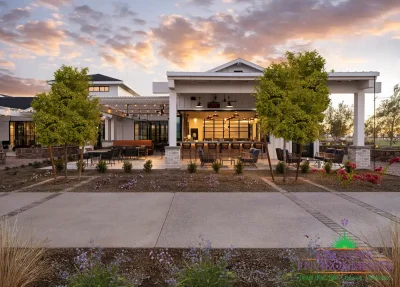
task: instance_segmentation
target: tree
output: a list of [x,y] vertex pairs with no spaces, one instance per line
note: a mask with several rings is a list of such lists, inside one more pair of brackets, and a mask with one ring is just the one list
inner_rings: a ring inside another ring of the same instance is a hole
[[33,121],[35,125],[36,134],[39,142],[43,145],[48,146],[49,150],[49,154],[52,166],[52,169],[55,180],[57,178],[56,171],[54,164],[54,159],[52,153],[52,146],[58,145],[61,141],[59,137],[58,131],[59,121],[60,119],[58,115],[59,113],[59,107],[58,103],[54,99],[53,95],[50,91],[49,93],[43,93],[37,94],[35,99],[32,102],[32,107],[35,111],[33,115]]
[[[79,69],[64,65],[53,74],[55,78],[51,85],[51,91],[43,97],[55,107],[51,109],[42,109],[39,98],[35,100],[35,113],[44,114],[40,119],[53,119],[55,127],[52,133],[56,143],[65,146],[65,165],[67,164],[68,148],[69,145],[82,145],[81,160],[81,164],[79,170],[79,178],[81,173],[82,167],[83,149],[86,142],[94,143],[96,140],[98,126],[100,122],[100,109],[99,100],[90,98],[88,89],[89,85],[88,68]],[[65,168],[65,176],[67,179],[67,168]],[[38,122],[39,125],[43,124]]]
[[388,99],[383,101],[377,110],[376,117],[378,118],[381,136],[389,140],[390,147],[392,147],[394,143],[396,143],[398,139],[397,138],[400,134],[400,85],[395,85],[393,95]]
[[286,52],[286,62],[271,65],[264,70],[264,74],[259,78],[259,86],[256,86],[256,107],[259,115],[261,130],[265,133],[269,132],[276,137],[280,137],[284,139],[284,161],[286,161],[286,141],[292,141],[301,145],[299,159],[300,159],[302,147],[305,143],[314,141],[318,139],[320,133],[321,125],[324,119],[324,111],[329,107],[329,91],[327,87],[327,78],[328,74],[325,70],[325,59],[315,51],[295,54],[290,52]]
[[325,115],[324,128],[325,133],[329,135],[333,138],[335,142],[339,142],[340,138],[350,133],[352,129],[353,125],[353,118],[354,118],[352,109],[347,105],[343,102],[338,105],[338,108],[334,108],[331,104],[326,111]]

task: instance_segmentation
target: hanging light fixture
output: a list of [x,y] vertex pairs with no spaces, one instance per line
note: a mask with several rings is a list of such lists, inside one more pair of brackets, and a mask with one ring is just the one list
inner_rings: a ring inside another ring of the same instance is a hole
[[233,116],[235,117],[239,117],[239,115],[237,111],[236,110]]
[[219,117],[219,116],[215,110],[213,117]]
[[228,102],[226,107],[228,108],[232,108],[233,106],[231,103],[230,98],[228,95]]
[[201,97],[199,97],[199,100],[196,106],[197,107],[202,107],[201,101]]

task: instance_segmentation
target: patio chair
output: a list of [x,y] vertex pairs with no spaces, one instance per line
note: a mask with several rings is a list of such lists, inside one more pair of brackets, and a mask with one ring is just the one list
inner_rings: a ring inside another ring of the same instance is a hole
[[332,161],[333,164],[339,165],[343,163],[343,160],[345,152],[343,149],[337,149],[332,153],[326,154],[326,158],[324,160],[325,162],[330,161]]
[[[204,143],[195,143],[195,148],[197,152],[199,149],[205,150],[204,149]],[[197,160],[197,156],[198,154],[196,151],[195,156],[195,160]]]
[[335,153],[335,149],[333,148],[329,148],[324,152],[320,152],[316,153],[315,157],[314,158],[318,160],[325,161],[325,159],[330,158],[331,158],[330,154],[331,155]]
[[93,162],[93,156],[89,153],[87,152],[92,151],[92,148],[87,148],[85,153],[83,155],[83,160],[86,160],[87,161],[87,165],[88,167],[88,162],[90,158],[91,162]]
[[181,152],[181,160],[183,160],[185,156],[185,155],[189,155],[189,159],[191,160],[192,159],[191,156],[191,143],[182,143]]
[[102,154],[101,156],[101,160],[105,160],[106,162],[108,159],[108,163],[112,166],[114,164],[115,166],[116,151],[114,150],[109,150],[111,151],[107,151],[107,152]]
[[[286,150],[286,163],[291,164],[297,163],[298,161],[298,155],[294,153],[289,153],[287,149]],[[284,161],[283,153],[283,149],[279,148],[276,148],[277,157],[279,161]],[[301,162],[301,159],[300,160]]]
[[243,143],[242,146],[242,152],[248,152],[251,148],[251,143]]
[[256,163],[257,163],[260,151],[259,149],[252,148],[248,151],[250,152],[244,153],[242,151],[242,157],[241,155],[240,159],[244,164],[248,163],[257,168]]
[[264,144],[262,143],[253,143],[253,148],[261,150],[260,151],[261,158],[263,158]]
[[199,148],[198,150],[199,158],[201,163],[201,167],[203,167],[205,163],[206,164],[212,164],[215,160],[216,162],[216,158],[215,154],[210,154],[212,153],[205,154],[203,150],[204,149]]
[[141,145],[138,151],[138,156],[140,159],[140,156],[144,156],[145,158],[146,159],[148,155],[148,147],[145,145]]

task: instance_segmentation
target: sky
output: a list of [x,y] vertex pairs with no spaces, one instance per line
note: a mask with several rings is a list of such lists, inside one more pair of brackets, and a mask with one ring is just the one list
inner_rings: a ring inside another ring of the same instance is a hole
[[[120,79],[142,96],[152,96],[152,81],[166,81],[166,71],[205,71],[239,57],[266,67],[271,63],[281,61],[286,50],[297,52],[316,49],[326,60],[326,69],[338,71],[380,71],[379,81],[383,83],[382,93],[378,95],[378,102],[391,95],[395,84],[400,83],[400,0],[129,0],[0,0],[0,93],[12,96],[32,96],[46,88],[45,80],[53,79],[53,72],[63,64],[89,68],[90,73],[99,73]],[[333,105],[343,101],[350,106],[353,102],[353,95],[331,95]],[[366,115],[373,114],[373,95],[367,95]]]

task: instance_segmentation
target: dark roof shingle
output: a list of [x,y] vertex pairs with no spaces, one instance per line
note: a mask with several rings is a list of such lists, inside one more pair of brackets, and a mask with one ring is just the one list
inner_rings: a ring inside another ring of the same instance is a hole
[[91,81],[96,82],[114,81],[121,81],[121,80],[114,78],[110,77],[100,74],[93,74],[88,76],[91,77]]
[[31,107],[31,103],[34,98],[35,97],[0,97],[0,106],[5,107],[19,109],[26,109],[30,107]]

